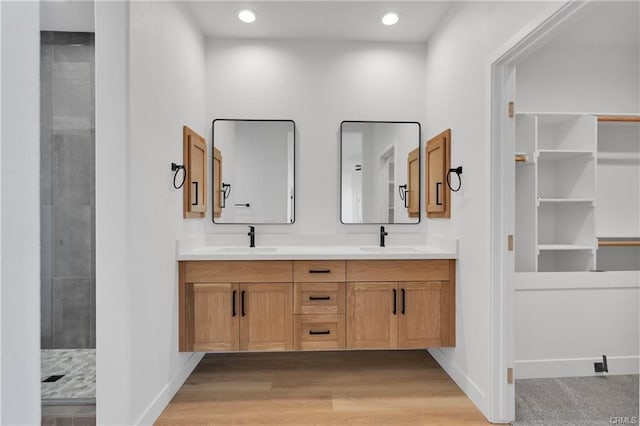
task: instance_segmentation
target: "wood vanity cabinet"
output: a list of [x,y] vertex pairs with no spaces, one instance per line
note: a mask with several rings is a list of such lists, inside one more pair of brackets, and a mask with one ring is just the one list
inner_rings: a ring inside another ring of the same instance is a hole
[[364,261],[356,260],[347,262],[347,348],[354,349],[395,348],[414,348],[448,346],[455,346],[455,260],[394,260]]
[[179,291],[180,351],[239,351],[421,348],[455,345],[455,260],[374,260],[226,261],[179,261]]
[[179,345],[181,351],[255,351],[288,350],[293,348],[292,328],[293,286],[291,282],[291,261],[208,261],[206,262],[180,262],[179,270],[180,276],[179,299],[180,332]]

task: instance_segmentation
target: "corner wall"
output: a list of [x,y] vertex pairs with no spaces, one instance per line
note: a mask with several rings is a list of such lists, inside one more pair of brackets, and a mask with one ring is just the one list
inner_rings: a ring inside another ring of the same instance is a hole
[[39,189],[39,127],[40,72],[39,2],[4,2],[0,3],[1,33],[0,41],[2,98],[1,102],[0,191],[1,242],[0,253],[0,350],[0,424],[40,424],[40,296],[40,250]]
[[498,51],[526,25],[549,15],[560,6],[560,2],[471,2],[457,4],[435,33],[427,48],[426,87],[426,114],[429,119],[423,128],[425,141],[447,128],[452,128],[451,155],[451,167],[463,165],[462,190],[452,194],[452,216],[450,220],[435,219],[427,220],[429,235],[445,236],[459,239],[459,260],[457,265],[456,322],[457,330],[456,347],[431,350],[432,354],[490,421],[505,420],[493,418],[494,399],[492,381],[497,373],[492,368],[492,345],[490,261],[490,170],[491,60]]
[[183,5],[175,2],[97,2],[96,7],[96,141],[97,304],[98,424],[152,424],[201,358],[199,354],[178,353],[177,283],[176,240],[202,231],[202,219],[182,220],[182,192],[172,188],[171,162],[182,163],[182,126],[187,125],[205,136],[204,107],[204,41]]

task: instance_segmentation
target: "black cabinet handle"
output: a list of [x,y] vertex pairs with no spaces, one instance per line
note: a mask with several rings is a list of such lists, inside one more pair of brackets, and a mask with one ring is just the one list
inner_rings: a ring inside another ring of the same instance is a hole
[[440,206],[442,203],[440,200],[440,190],[442,186],[442,182],[436,182],[436,205]]
[[245,312],[245,291],[244,289],[241,293],[241,313],[242,317],[245,317],[246,313]]
[[329,300],[332,298],[329,296],[309,296],[309,300]]
[[232,295],[232,316],[234,317],[237,315],[236,310],[236,300],[237,290],[233,290]]
[[402,305],[401,312],[404,316],[405,312],[405,302],[406,296],[405,289],[401,289],[402,299]]
[[310,330],[309,333],[311,335],[327,335],[331,334],[330,330],[324,330],[320,331]]
[[191,183],[193,184],[191,185],[195,185],[195,192],[194,190],[195,196],[195,202],[192,202],[192,206],[197,206],[198,204],[198,182],[196,181]]
[[313,274],[320,273],[329,273],[332,271],[329,269],[311,269],[310,268],[309,273]]
[[397,290],[395,289],[393,289],[393,304],[392,311],[393,315],[396,315],[397,313],[396,307],[397,303]]

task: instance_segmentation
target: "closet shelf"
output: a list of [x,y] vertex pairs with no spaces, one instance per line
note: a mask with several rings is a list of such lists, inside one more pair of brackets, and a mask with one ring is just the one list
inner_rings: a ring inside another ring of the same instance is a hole
[[598,152],[598,160],[612,160],[627,161],[640,160],[640,153],[626,152]]
[[539,251],[555,251],[578,250],[593,250],[594,247],[586,245],[582,245],[560,244],[539,244],[537,247]]
[[552,160],[561,160],[573,158],[578,157],[584,157],[586,158],[594,156],[594,150],[559,150],[541,149],[537,151],[537,156]]
[[587,203],[592,204],[594,203],[594,199],[584,198],[538,198],[538,205],[542,204],[543,203]]

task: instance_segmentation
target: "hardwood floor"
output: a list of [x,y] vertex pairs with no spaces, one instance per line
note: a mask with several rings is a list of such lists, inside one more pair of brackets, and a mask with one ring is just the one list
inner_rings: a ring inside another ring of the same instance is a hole
[[479,411],[425,350],[409,351],[368,351],[310,352],[208,354],[201,362],[157,420],[156,425],[238,424],[297,425],[339,425],[350,424],[373,425],[484,425],[489,424]]

